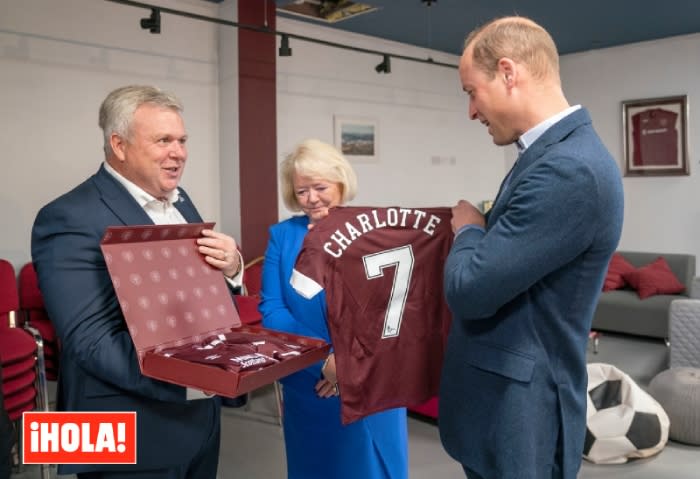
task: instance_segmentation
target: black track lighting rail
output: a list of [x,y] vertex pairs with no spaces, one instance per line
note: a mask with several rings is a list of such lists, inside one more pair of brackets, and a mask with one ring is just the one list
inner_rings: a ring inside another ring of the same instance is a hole
[[240,23],[174,9],[131,0],[104,0],[106,1],[151,10],[156,9],[161,12],[207,22],[264,33],[280,36],[286,36],[287,38],[319,44],[330,47],[354,51],[368,54],[379,55],[384,59],[388,57],[397,59],[457,69],[458,65],[436,61],[429,57],[423,58],[385,52],[377,50],[362,48],[291,33],[275,30],[265,27]]

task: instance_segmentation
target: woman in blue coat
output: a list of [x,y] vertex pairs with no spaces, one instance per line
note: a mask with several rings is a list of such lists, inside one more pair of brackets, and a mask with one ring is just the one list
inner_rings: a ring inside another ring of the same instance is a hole
[[[283,420],[288,474],[289,479],[306,479],[322,477],[326,479],[404,479],[408,477],[406,409],[401,408],[380,412],[343,426],[340,419],[340,401],[336,382],[334,357],[332,353],[326,360],[282,379],[284,406]],[[321,293],[309,300],[296,293],[289,283],[293,267],[308,229],[327,214],[328,208],[343,204],[354,197],[357,187],[356,174],[337,148],[317,140],[305,140],[281,164],[280,178],[284,203],[292,211],[302,211],[304,215],[290,218],[271,227],[263,268],[261,313],[264,327],[330,341],[326,320],[325,294]]]

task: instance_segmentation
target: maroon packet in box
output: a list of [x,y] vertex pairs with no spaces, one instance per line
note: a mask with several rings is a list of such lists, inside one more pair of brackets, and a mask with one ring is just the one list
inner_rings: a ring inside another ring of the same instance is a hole
[[[242,325],[226,282],[222,274],[206,262],[198,250],[196,240],[204,229],[212,229],[215,223],[191,223],[179,225],[148,225],[109,227],[102,238],[101,247],[120,305],[137,352],[141,370],[144,375],[176,384],[230,397],[235,397],[297,371],[325,358],[331,347],[323,340],[273,331],[257,326]],[[303,346],[304,352],[259,369],[236,372],[220,367],[165,356],[162,351],[201,342],[220,333],[230,337],[256,335],[276,338],[282,342]]]

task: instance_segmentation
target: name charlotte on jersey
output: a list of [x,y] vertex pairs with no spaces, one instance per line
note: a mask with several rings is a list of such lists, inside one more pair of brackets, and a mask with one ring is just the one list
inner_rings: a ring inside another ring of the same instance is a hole
[[421,230],[428,235],[433,236],[437,227],[441,221],[439,217],[419,209],[403,208],[387,208],[382,210],[374,209],[368,213],[361,213],[355,216],[356,221],[347,221],[343,228],[338,229],[330,235],[330,240],[324,243],[323,250],[335,258],[340,258],[345,250],[358,238],[375,229],[390,227],[412,228],[417,230]]

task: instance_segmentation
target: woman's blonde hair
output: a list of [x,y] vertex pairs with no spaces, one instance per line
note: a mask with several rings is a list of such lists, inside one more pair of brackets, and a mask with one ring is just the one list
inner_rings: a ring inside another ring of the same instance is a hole
[[290,211],[300,211],[301,207],[296,196],[293,182],[295,173],[301,176],[316,178],[331,182],[341,184],[341,205],[351,200],[355,197],[357,190],[357,177],[352,167],[339,150],[331,145],[316,139],[306,139],[296,146],[294,151],[287,155],[280,166],[280,179],[283,202]]

